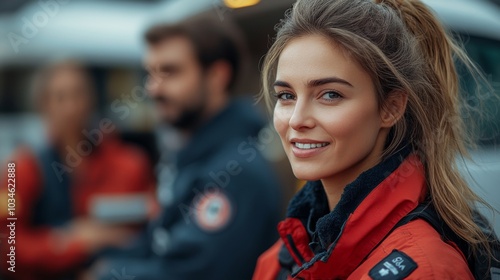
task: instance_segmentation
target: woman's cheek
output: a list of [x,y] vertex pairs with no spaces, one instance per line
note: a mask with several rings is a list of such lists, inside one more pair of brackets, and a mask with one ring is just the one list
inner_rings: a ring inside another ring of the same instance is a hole
[[275,108],[273,116],[273,123],[276,130],[282,139],[282,141],[285,136],[286,138],[286,133],[288,128],[290,117],[288,113],[287,112],[288,110],[284,108],[280,107],[279,103]]
[[376,104],[372,105],[370,101],[349,100],[341,105],[334,108],[330,108],[322,110],[317,110],[318,114],[316,118],[324,124],[323,126],[333,137],[349,138],[349,136],[358,136],[364,134],[365,130],[373,130],[369,129],[377,125],[377,120],[378,112],[377,114]]
[[342,113],[338,116],[334,116],[328,121],[324,122],[325,131],[334,139],[336,148],[341,151],[356,151],[360,153],[366,153],[373,148],[378,135],[379,127],[376,111],[372,112],[367,108],[360,107],[356,110],[351,110],[344,112],[337,111],[336,113]]
[[351,134],[352,130],[356,130],[356,126],[353,122],[353,116],[351,116],[350,111],[340,107],[338,108],[328,108],[316,109],[316,119],[319,125],[333,138],[341,137]]

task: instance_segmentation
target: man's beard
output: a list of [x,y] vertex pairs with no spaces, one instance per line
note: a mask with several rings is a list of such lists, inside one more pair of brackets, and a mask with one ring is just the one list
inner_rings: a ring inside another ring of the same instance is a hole
[[197,105],[190,108],[184,108],[179,117],[171,123],[172,126],[178,129],[183,130],[189,130],[195,128],[202,120],[202,116],[205,110],[205,102],[199,102]]
[[[205,88],[201,88],[198,92],[197,98],[194,98],[194,102],[191,103],[189,107],[187,106],[183,107],[178,117],[172,120],[164,120],[164,122],[179,130],[191,130],[195,128],[202,122],[202,118],[204,114],[206,108],[207,98],[207,94]],[[181,106],[178,104],[176,104],[170,100],[162,96],[155,98],[155,102],[162,103],[172,103],[176,106]]]

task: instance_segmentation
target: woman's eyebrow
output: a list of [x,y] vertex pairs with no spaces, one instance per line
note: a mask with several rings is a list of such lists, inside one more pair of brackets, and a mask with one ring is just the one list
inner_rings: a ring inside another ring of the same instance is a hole
[[[323,78],[311,80],[307,83],[308,87],[315,87],[330,83],[339,83],[344,84],[348,86],[353,87],[353,85],[347,81],[343,79],[336,77],[326,77],[328,78]],[[289,83],[284,81],[276,80],[272,86],[287,87],[291,88],[291,87]]]
[[284,81],[282,81],[276,80],[273,85],[275,87],[277,86],[282,87],[286,87],[291,88],[290,84]]
[[347,85],[351,87],[353,87],[353,85],[347,81],[343,79],[336,77],[328,77],[326,78],[317,79],[313,80],[310,80],[307,85],[309,86],[307,87],[315,87],[330,83],[339,83]]

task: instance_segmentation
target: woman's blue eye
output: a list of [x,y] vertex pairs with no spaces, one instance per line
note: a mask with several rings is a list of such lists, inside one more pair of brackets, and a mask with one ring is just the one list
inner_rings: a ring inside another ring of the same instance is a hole
[[322,95],[322,99],[323,98],[327,100],[332,100],[337,99],[343,97],[340,94],[334,91],[330,91],[325,93]]
[[284,92],[283,93],[279,93],[275,96],[279,99],[286,100],[290,100],[294,99],[294,95],[290,93]]

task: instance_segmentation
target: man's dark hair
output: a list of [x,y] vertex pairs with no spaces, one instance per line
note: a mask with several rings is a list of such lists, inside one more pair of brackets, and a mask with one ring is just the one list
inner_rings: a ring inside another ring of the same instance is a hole
[[184,37],[191,41],[197,56],[199,62],[204,69],[209,68],[214,62],[222,60],[228,62],[232,68],[232,76],[226,89],[231,89],[235,84],[242,65],[243,43],[240,37],[241,33],[229,19],[225,18],[223,23],[216,17],[205,15],[191,18],[175,24],[159,24],[152,27],[145,33],[146,42],[150,45],[154,45],[164,40],[179,36]]

